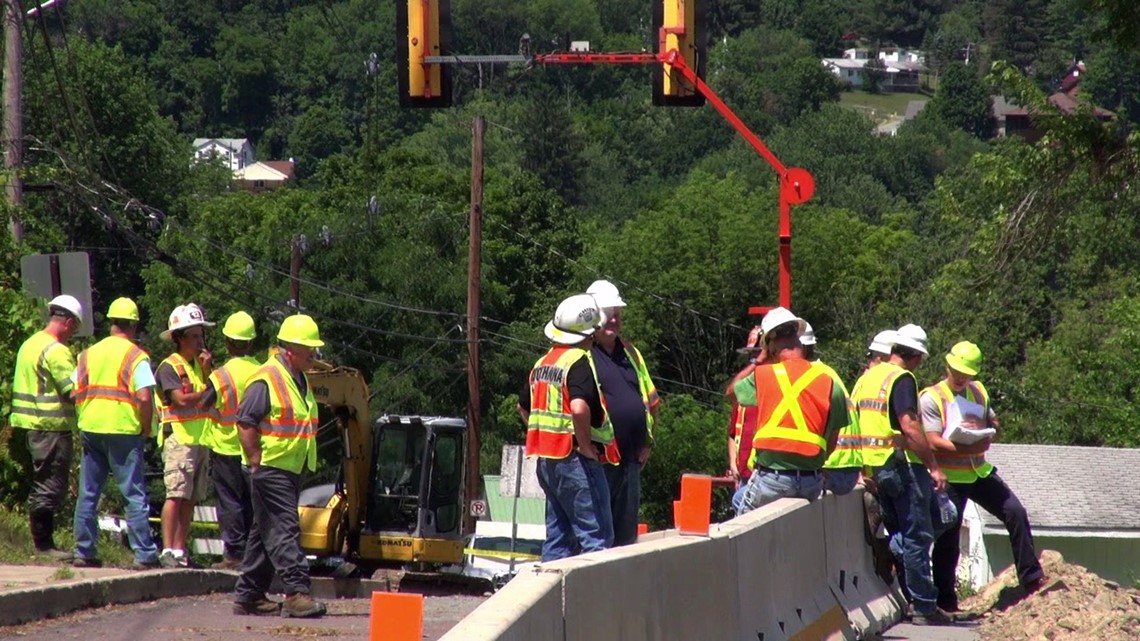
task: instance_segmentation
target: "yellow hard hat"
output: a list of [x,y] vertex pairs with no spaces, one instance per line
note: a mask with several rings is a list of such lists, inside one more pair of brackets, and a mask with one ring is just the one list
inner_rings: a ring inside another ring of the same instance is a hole
[[226,321],[222,329],[223,335],[234,340],[245,341],[249,341],[256,338],[256,328],[254,320],[249,314],[243,311],[239,311],[229,316]]
[[976,344],[966,341],[955,344],[945,358],[949,366],[953,369],[957,371],[970,376],[978,375],[983,357],[980,349]]
[[112,302],[108,309],[107,318],[136,321],[140,320],[138,308],[134,301],[125,297],[120,297]]
[[285,318],[277,335],[279,341],[315,348],[321,347],[325,344],[320,338],[318,326],[310,316],[302,314],[298,314]]

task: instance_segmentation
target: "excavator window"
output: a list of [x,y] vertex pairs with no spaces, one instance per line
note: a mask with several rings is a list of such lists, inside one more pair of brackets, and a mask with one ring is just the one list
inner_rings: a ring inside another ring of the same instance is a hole
[[462,480],[462,437],[458,434],[436,432],[434,457],[428,506],[434,513],[436,529],[440,534],[459,530],[461,510],[458,502]]
[[376,442],[376,467],[366,520],[370,530],[375,531],[403,530],[411,532],[416,529],[421,475],[424,458],[423,425],[400,425],[387,427],[379,432]]

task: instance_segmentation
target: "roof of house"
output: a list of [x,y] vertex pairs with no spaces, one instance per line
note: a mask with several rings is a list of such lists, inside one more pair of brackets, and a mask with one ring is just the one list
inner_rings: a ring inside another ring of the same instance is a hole
[[[995,117],[1016,116],[1024,116],[1031,115],[1027,109],[1018,105],[1011,100],[997,95],[993,100],[993,110]],[[1077,113],[1080,102],[1073,95],[1060,92],[1055,92],[1048,97],[1049,103],[1065,114],[1072,114]],[[1106,120],[1115,117],[1112,112],[1099,107],[1093,106],[1093,114],[1099,119]]]
[[216,143],[231,150],[236,152],[241,150],[243,146],[249,144],[248,138],[195,138],[192,145],[196,149],[206,146],[212,143]]
[[292,178],[294,171],[294,161],[290,160],[268,160],[261,163],[284,175],[286,179]]
[[[1140,468],[1140,449],[1020,444],[994,444],[987,453],[987,459],[997,467],[1001,477],[1018,497],[1029,513],[1032,527],[1038,533],[1050,530],[1109,531],[1140,532],[1140,482],[1136,473]],[[1001,527],[1000,521],[981,509],[984,525]]]

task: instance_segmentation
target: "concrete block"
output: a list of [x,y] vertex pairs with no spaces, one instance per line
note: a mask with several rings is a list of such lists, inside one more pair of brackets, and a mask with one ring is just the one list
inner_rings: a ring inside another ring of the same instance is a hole
[[825,542],[822,505],[797,499],[782,499],[735,519],[717,535],[730,541],[733,556],[738,564],[740,609],[739,616],[740,638],[767,641],[798,638],[842,638],[853,637],[853,631],[836,617],[836,601],[828,589],[825,562]]
[[559,562],[563,574],[566,641],[596,641],[600,639],[620,639],[624,641],[644,641],[734,639],[739,637],[735,614],[738,604],[728,541],[701,537],[671,537],[570,559],[576,563]]
[[565,641],[562,600],[562,573],[556,571],[536,572],[522,572],[445,634],[439,641]]
[[901,619],[906,604],[896,584],[889,586],[875,574],[872,553],[864,535],[863,491],[859,489],[845,496],[826,495],[821,501],[826,539],[826,563],[827,583],[836,599],[842,604],[852,625],[859,633],[861,638],[867,638],[884,630]]

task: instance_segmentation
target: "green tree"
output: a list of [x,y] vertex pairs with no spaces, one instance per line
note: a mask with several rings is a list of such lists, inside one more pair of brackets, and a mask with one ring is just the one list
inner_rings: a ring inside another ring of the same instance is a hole
[[924,110],[939,118],[949,126],[962,129],[982,139],[992,137],[994,125],[991,99],[985,85],[978,76],[975,66],[955,63],[946,66],[937,93]]

